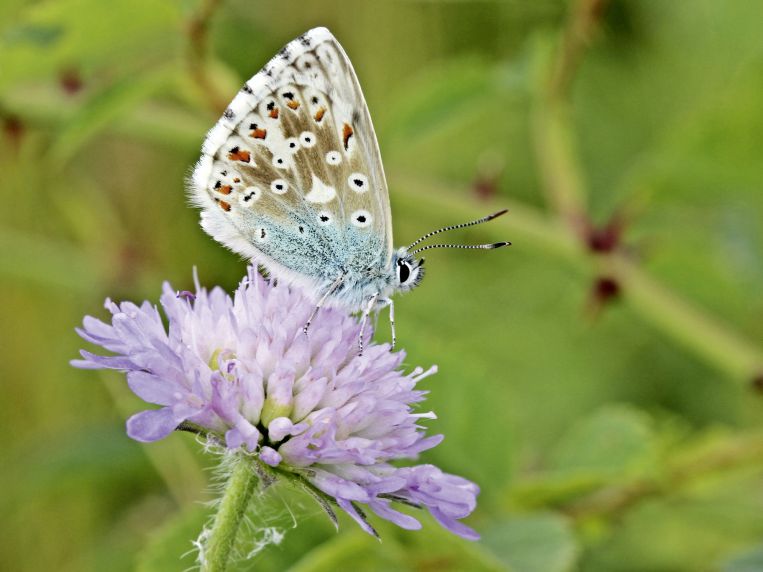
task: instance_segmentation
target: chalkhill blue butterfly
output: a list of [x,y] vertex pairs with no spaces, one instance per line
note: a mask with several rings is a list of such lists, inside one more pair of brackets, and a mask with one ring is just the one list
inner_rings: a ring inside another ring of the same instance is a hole
[[434,244],[413,249],[427,238],[445,231],[476,225],[504,214],[504,210],[477,220],[431,231],[408,246],[393,249],[389,196],[376,136],[356,74],[342,47],[326,28],[314,28],[286,45],[263,69],[247,81],[206,138],[190,182],[191,200],[201,208],[201,227],[222,244],[263,267],[273,278],[300,287],[315,299],[316,308],[305,325],[305,334],[320,306],[330,305],[363,312],[359,346],[362,354],[363,330],[370,312],[389,306],[393,345],[395,340],[393,295],[417,287],[424,275],[424,258],[417,259],[415,254],[433,248],[493,249],[510,244],[506,242],[476,245]]

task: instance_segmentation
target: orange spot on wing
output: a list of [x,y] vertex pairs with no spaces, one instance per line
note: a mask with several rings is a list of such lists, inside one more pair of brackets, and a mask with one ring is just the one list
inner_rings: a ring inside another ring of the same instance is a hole
[[236,177],[232,179],[234,183],[239,183],[241,181],[240,178]]
[[249,151],[245,150],[238,150],[228,153],[228,159],[233,160],[240,161],[246,163],[250,162],[251,156]]
[[343,140],[344,150],[348,150],[349,139],[352,137],[354,132],[352,127],[349,124],[345,123],[343,127]]
[[217,189],[218,192],[224,195],[229,195],[232,191],[232,186],[230,185],[223,185]]
[[274,108],[269,111],[269,117],[276,119],[279,117],[279,108]]
[[226,212],[229,212],[231,209],[231,205],[225,201],[219,200],[218,203],[222,209]]
[[317,110],[317,111],[314,116],[314,118],[316,122],[320,122],[323,118],[325,114],[326,110],[323,106]]
[[292,99],[287,102],[287,106],[293,110],[296,110],[300,105],[301,104],[297,101],[293,99]]
[[[267,130],[259,128],[256,128],[250,132],[250,136],[256,139],[265,139],[267,134]],[[277,111],[277,109],[273,111]],[[277,112],[276,115],[277,117]]]

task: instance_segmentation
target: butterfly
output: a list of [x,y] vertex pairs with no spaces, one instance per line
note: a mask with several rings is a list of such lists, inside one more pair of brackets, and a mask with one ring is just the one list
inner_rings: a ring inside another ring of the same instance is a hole
[[393,247],[389,196],[375,132],[356,74],[343,48],[325,27],[312,29],[288,44],[244,85],[204,140],[201,156],[189,181],[190,200],[201,209],[201,227],[217,241],[263,267],[273,278],[302,288],[315,302],[315,308],[304,327],[305,335],[318,310],[325,305],[362,313],[359,347],[363,351],[363,331],[370,312],[389,306],[393,348],[396,341],[392,295],[417,287],[424,275],[424,258],[416,258],[417,253],[434,248],[494,249],[511,244],[507,242],[477,245],[434,244],[414,249],[421,242],[441,232],[476,225],[506,213],[506,209],[477,220],[431,231],[406,247]]

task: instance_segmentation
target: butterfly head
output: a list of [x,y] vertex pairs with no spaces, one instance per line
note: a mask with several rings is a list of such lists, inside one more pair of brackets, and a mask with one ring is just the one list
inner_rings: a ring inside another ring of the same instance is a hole
[[424,258],[416,259],[406,248],[402,248],[397,251],[393,257],[393,266],[395,273],[395,290],[401,292],[409,291],[419,285],[424,276]]
[[424,258],[416,259],[417,253],[427,250],[438,248],[476,249],[494,249],[510,245],[509,241],[474,245],[452,244],[433,244],[413,249],[414,247],[432,236],[448,231],[472,226],[486,222],[505,214],[508,210],[502,210],[485,217],[472,221],[442,228],[428,233],[418,239],[408,246],[398,249],[393,257],[392,262],[395,273],[395,278],[393,283],[395,291],[405,292],[419,285],[424,275]]

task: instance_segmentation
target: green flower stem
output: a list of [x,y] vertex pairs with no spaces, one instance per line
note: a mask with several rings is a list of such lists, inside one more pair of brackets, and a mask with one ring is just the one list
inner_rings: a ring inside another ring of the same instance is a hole
[[233,463],[233,467],[218,508],[206,546],[203,570],[207,572],[222,572],[226,570],[237,533],[257,483],[257,476],[252,465],[253,461],[249,456],[237,455]]

